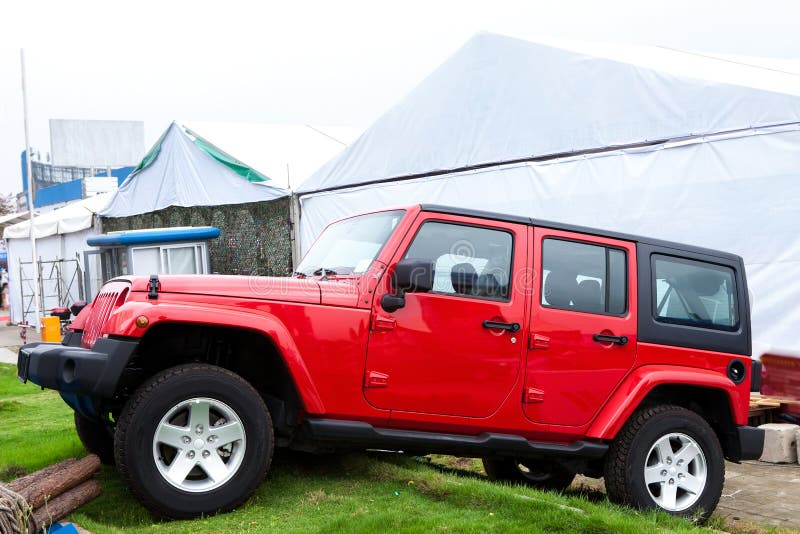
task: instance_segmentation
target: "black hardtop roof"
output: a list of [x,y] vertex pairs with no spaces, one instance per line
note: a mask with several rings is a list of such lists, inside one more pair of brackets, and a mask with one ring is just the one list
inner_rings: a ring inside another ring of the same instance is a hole
[[420,204],[422,211],[476,217],[492,220],[501,221],[585,234],[640,243],[658,247],[718,257],[741,262],[741,258],[734,254],[712,249],[629,234],[581,226],[543,220],[527,217],[477,210],[430,204]]

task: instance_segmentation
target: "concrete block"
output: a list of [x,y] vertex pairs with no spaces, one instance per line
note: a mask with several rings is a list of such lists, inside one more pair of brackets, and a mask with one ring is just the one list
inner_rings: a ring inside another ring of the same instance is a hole
[[762,461],[772,463],[796,463],[798,460],[798,430],[800,430],[800,426],[792,424],[774,423],[768,423],[758,427],[765,430],[765,437],[763,453],[760,459]]

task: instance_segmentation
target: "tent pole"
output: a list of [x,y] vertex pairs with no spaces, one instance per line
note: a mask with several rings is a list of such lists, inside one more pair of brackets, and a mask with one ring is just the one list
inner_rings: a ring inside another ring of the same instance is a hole
[[300,253],[299,240],[299,213],[300,215],[299,198],[292,192],[289,198],[289,224],[290,244],[292,268],[293,273],[302,258]]
[[[26,78],[24,49],[20,49],[21,71],[23,106],[23,114],[25,141],[27,176],[27,202],[29,214],[29,232],[31,247],[34,297],[34,302],[35,318],[32,326],[38,333],[41,313],[39,298],[39,275],[37,265],[36,240],[34,229],[34,216],[33,195],[32,188],[34,183],[32,175],[32,156],[29,139],[28,114],[28,110],[26,88]],[[22,320],[25,321],[24,312],[24,306]]]

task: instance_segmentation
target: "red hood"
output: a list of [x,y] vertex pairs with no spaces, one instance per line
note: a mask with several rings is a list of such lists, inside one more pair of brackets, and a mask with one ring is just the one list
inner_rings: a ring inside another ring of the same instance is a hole
[[[313,304],[320,304],[322,300],[320,287],[316,280],[282,277],[236,276],[228,275],[159,275],[159,293],[183,293],[284,301]],[[130,281],[133,291],[149,292],[149,277],[139,276],[128,276],[117,278]]]

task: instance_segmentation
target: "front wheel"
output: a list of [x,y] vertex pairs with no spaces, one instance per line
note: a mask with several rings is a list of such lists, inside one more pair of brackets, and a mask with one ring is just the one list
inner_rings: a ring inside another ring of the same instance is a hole
[[74,412],[74,421],[77,435],[87,451],[98,456],[102,463],[106,465],[114,465],[114,433],[110,424],[106,425],[89,419],[77,412]]
[[678,406],[662,405],[643,409],[635,413],[620,432],[609,451],[606,463],[605,478],[607,492],[612,501],[641,508],[659,508],[673,515],[695,518],[701,522],[707,520],[719,501],[724,483],[724,456],[716,434],[706,421],[695,412]]
[[262,399],[252,386],[239,376],[225,369],[205,364],[189,364],[167,369],[144,383],[127,402],[119,418],[115,435],[116,462],[121,475],[133,494],[149,509],[159,515],[172,518],[189,518],[233,509],[247,499],[262,481],[270,464],[273,451],[273,435],[270,415]]

